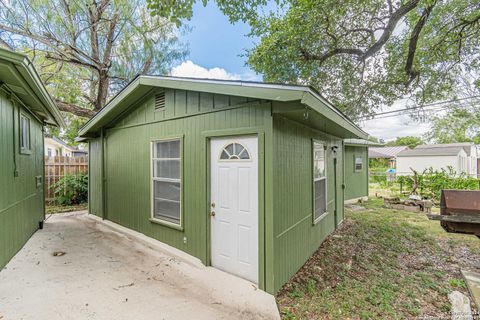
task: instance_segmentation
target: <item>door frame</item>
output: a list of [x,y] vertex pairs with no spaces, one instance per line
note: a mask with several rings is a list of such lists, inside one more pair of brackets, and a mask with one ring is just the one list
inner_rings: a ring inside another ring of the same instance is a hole
[[236,136],[257,136],[258,158],[258,285],[260,289],[265,290],[266,286],[266,279],[265,254],[266,256],[265,245],[265,184],[265,132],[263,127],[252,127],[250,128],[245,128],[205,131],[201,134],[204,141],[202,153],[203,153],[203,162],[202,167],[205,168],[203,179],[206,189],[206,201],[204,211],[207,229],[206,232],[206,265],[211,267],[211,221],[210,216],[211,190],[211,168],[210,145],[211,139]]

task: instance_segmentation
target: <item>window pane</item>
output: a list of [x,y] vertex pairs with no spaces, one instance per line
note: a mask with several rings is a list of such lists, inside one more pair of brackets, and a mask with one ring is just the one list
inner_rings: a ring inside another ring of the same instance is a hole
[[154,162],[154,177],[159,178],[181,179],[180,178],[180,160],[153,160]]
[[174,202],[154,199],[154,218],[155,218],[178,224],[180,223],[180,202]]
[[179,182],[154,181],[154,196],[157,200],[159,198],[163,199],[176,201],[180,201],[180,190],[181,190]]
[[314,145],[313,155],[314,175],[314,179],[325,177],[325,154],[324,145],[320,143],[315,142]]
[[361,171],[363,167],[363,159],[360,157],[356,157],[355,160],[355,170],[357,171]]
[[180,156],[180,143],[179,139],[174,141],[165,141],[157,142],[155,143],[156,147],[156,158],[179,158]]
[[234,154],[233,145],[234,144],[229,144],[225,149],[230,155]]
[[315,184],[314,197],[314,202],[315,206],[314,211],[315,218],[317,218],[321,215],[326,212],[326,179],[323,179],[315,181],[314,186]]

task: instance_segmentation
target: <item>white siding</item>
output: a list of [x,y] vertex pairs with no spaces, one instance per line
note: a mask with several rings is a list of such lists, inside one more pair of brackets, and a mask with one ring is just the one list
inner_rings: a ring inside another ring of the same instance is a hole
[[[458,174],[459,170],[459,166],[461,161],[459,156],[412,156],[408,157],[397,157],[397,175],[409,175],[413,174],[410,168],[412,168],[420,173],[427,169],[431,167],[435,170],[441,170],[442,168],[446,169],[450,165]],[[466,158],[466,154],[463,151],[462,156]]]

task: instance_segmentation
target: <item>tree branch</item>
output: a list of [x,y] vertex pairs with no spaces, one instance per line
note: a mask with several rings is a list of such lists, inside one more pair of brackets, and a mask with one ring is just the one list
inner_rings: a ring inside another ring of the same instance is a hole
[[406,83],[407,86],[420,74],[419,71],[415,70],[413,65],[418,42],[419,36],[429,17],[436,2],[435,2],[426,8],[425,8],[421,16],[417,22],[413,30],[410,38],[407,59],[405,67],[405,71],[408,75],[408,79]]
[[87,118],[91,118],[97,113],[94,111],[89,109],[83,108],[74,104],[64,102],[60,100],[56,99],[56,103],[58,107],[61,111],[68,112],[78,116]]
[[[357,56],[359,60],[364,61],[378,52],[390,38],[397,24],[404,16],[417,7],[420,0],[411,0],[400,7],[391,14],[388,22],[381,35],[377,41],[371,45],[368,49],[364,51],[360,49],[350,48],[335,48],[323,54],[318,55],[307,52],[304,48],[300,48],[300,52],[305,60],[315,60],[321,63],[330,58],[336,55],[343,54],[347,54]],[[364,32],[369,32],[372,30],[364,29],[352,29],[353,32],[363,31]]]

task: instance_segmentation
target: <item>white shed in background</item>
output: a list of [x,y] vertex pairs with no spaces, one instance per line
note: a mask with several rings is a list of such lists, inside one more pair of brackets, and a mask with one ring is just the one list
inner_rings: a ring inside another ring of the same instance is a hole
[[401,151],[397,156],[397,175],[409,175],[413,174],[412,169],[422,173],[426,169],[432,168],[436,170],[446,169],[450,167],[458,174],[463,173],[473,177],[477,177],[478,170],[477,165],[477,147],[472,143],[455,143],[451,144],[420,145],[414,149]]

